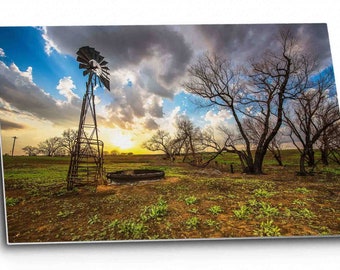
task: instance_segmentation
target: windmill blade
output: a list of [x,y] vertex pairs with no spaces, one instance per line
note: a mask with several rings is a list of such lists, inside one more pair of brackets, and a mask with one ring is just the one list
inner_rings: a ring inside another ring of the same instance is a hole
[[86,64],[82,63],[79,64],[79,69],[85,69],[89,68],[89,66],[86,62]]
[[107,90],[110,91],[110,81],[107,79],[103,77],[99,78],[101,79],[101,81]]
[[[83,47],[79,49],[77,53],[78,56],[77,61],[81,60],[83,61],[81,62],[88,62],[90,60],[90,56],[87,48],[85,47]],[[79,60],[78,59],[79,57]]]
[[83,76],[85,76],[91,72],[91,70],[89,69],[87,69],[83,71]]
[[[106,61],[102,61],[101,60],[100,65],[103,67],[109,63]],[[103,59],[104,59],[104,58],[103,57]]]
[[104,57],[100,55],[98,55],[95,59],[100,65],[102,61],[103,61]]
[[101,76],[102,77],[107,80],[111,80],[109,78],[109,74],[102,73]]
[[84,63],[85,64],[89,62],[89,60],[86,60],[88,59],[83,56],[78,56],[76,60],[81,63]]

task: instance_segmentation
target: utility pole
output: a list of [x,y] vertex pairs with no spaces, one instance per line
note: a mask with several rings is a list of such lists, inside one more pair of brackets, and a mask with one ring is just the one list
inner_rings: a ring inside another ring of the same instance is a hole
[[13,140],[12,153],[12,155],[13,157],[14,153],[15,142],[17,138],[15,135],[13,138],[12,136]]

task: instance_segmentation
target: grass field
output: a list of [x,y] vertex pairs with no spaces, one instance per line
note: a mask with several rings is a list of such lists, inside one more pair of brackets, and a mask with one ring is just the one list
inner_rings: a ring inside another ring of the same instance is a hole
[[[166,178],[158,181],[137,184],[96,186],[88,185],[76,188],[72,191],[66,191],[66,178],[69,161],[68,157],[4,157],[5,186],[8,238],[10,243],[77,241],[105,241],[139,239],[146,240],[167,239],[266,237],[315,236],[340,235],[340,167],[333,164],[327,167],[318,166],[315,175],[306,177],[296,176],[298,156],[297,151],[285,151],[283,158],[285,166],[280,168],[270,157],[265,161],[265,175],[248,175],[240,173],[237,158],[227,155],[219,158],[217,164],[210,168],[200,169],[179,162],[171,164],[159,156],[136,155],[130,156],[106,156],[104,166],[106,171],[148,168],[165,170]],[[230,173],[230,163],[234,163],[235,173]]]

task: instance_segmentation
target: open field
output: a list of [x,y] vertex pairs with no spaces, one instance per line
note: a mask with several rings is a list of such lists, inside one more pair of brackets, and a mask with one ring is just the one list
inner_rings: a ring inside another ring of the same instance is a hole
[[[144,239],[178,239],[213,238],[316,236],[340,235],[340,167],[333,164],[327,167],[319,165],[314,176],[303,177],[295,175],[298,156],[296,151],[285,151],[283,158],[285,167],[279,167],[269,156],[264,167],[266,175],[247,175],[240,173],[235,157],[226,155],[219,158],[214,168],[199,169],[179,162],[172,164],[158,156],[106,156],[104,166],[107,171],[144,168],[165,170],[166,176],[164,180],[131,185],[83,186],[69,192],[65,188],[69,159],[65,157],[4,157],[6,207],[9,243],[80,241],[94,241]],[[230,173],[230,162],[235,163],[235,173]]]

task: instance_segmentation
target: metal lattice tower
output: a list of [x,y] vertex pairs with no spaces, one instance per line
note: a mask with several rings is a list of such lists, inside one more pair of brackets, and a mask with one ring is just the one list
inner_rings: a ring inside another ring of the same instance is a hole
[[80,48],[77,53],[77,60],[79,63],[79,68],[84,70],[83,75],[88,77],[86,84],[86,91],[83,98],[81,111],[77,136],[71,155],[71,159],[68,172],[67,181],[67,189],[72,190],[75,184],[78,184],[82,182],[92,182],[99,184],[103,184],[103,149],[104,145],[98,136],[97,121],[96,117],[94,89],[97,87],[97,83],[110,91],[109,69],[106,65],[108,64],[100,54],[99,52],[88,46]]

